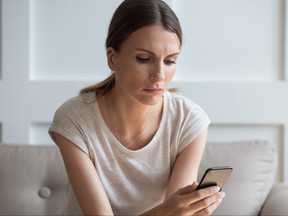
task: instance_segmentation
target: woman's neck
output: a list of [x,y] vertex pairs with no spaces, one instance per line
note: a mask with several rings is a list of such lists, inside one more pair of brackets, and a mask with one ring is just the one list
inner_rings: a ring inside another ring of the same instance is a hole
[[106,123],[112,132],[115,136],[122,144],[128,148],[133,148],[133,146],[139,146],[139,144],[143,145],[146,141],[151,139],[156,132],[160,123],[162,110],[162,103],[158,103],[154,105],[148,105],[142,104],[137,101],[130,100],[127,98],[124,99],[117,96],[116,91],[115,93],[114,89],[105,95],[103,99],[105,102],[104,106],[102,105],[106,111],[106,116],[104,116]]

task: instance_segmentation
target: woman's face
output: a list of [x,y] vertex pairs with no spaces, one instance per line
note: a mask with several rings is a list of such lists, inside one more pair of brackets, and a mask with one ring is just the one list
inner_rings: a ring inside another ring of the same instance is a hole
[[107,51],[108,63],[110,67],[115,73],[116,82],[115,89],[117,96],[130,101],[137,101],[143,104],[150,105],[157,103],[161,98],[164,91],[176,72],[176,64],[177,58],[180,53],[180,42],[175,34],[166,30],[160,25],[153,25],[141,28],[134,32],[122,43],[120,51],[116,52],[113,48],[108,48]]

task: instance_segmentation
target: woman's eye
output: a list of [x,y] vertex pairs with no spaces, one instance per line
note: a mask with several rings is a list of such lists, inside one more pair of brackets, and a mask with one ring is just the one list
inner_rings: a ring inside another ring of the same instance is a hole
[[139,61],[141,63],[148,63],[150,60],[150,58],[140,57],[136,57],[137,61]]
[[163,62],[167,65],[171,65],[176,64],[176,62],[171,60],[166,60]]

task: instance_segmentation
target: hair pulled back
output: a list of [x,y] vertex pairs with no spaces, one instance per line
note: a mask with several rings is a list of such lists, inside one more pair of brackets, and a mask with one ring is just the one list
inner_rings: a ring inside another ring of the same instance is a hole
[[[160,0],[124,0],[118,7],[115,11],[113,15],[110,23],[106,40],[105,48],[111,47],[117,52],[121,51],[121,46],[124,41],[128,38],[130,34],[143,27],[155,24],[159,24],[163,26],[166,30],[176,34],[179,40],[181,47],[182,43],[182,31],[179,20],[176,15],[173,11],[164,1]],[[111,74],[108,78],[101,82],[93,86],[88,87],[80,91],[83,93],[94,91],[100,95],[104,95],[114,87],[115,83],[115,75]]]

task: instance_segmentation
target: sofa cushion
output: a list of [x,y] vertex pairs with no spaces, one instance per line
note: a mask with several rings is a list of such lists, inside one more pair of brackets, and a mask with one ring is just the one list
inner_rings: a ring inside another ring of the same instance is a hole
[[277,159],[276,149],[273,143],[262,141],[248,141],[246,142],[216,143],[208,143],[206,147],[200,167],[198,176],[200,180],[206,168],[213,166],[218,166],[229,165],[233,167],[233,173],[225,186],[224,186],[223,191],[225,191],[226,195],[218,209],[216,210],[215,215],[258,215],[263,204],[274,182],[276,173]]
[[56,146],[40,146],[18,145],[8,145],[0,144],[0,211],[0,215],[55,215],[57,208],[63,204],[66,198],[65,187],[68,180],[59,150]]
[[[54,215],[60,206],[64,205],[67,196],[65,191],[68,180],[62,159],[57,146],[4,145],[0,143],[0,215]],[[276,170],[277,158],[275,147],[272,143],[259,141],[251,141],[249,142],[219,143],[208,143],[199,170],[199,179],[202,176],[206,168],[213,166],[230,165],[234,170],[229,180],[223,189],[227,193],[221,205],[216,211],[214,215],[258,215],[262,205],[273,183]]]
[[287,216],[288,212],[288,207],[287,203],[288,197],[288,185],[284,183],[276,183],[272,188],[267,199],[266,200],[264,205],[261,211],[261,216],[269,216],[273,215],[282,216]]

